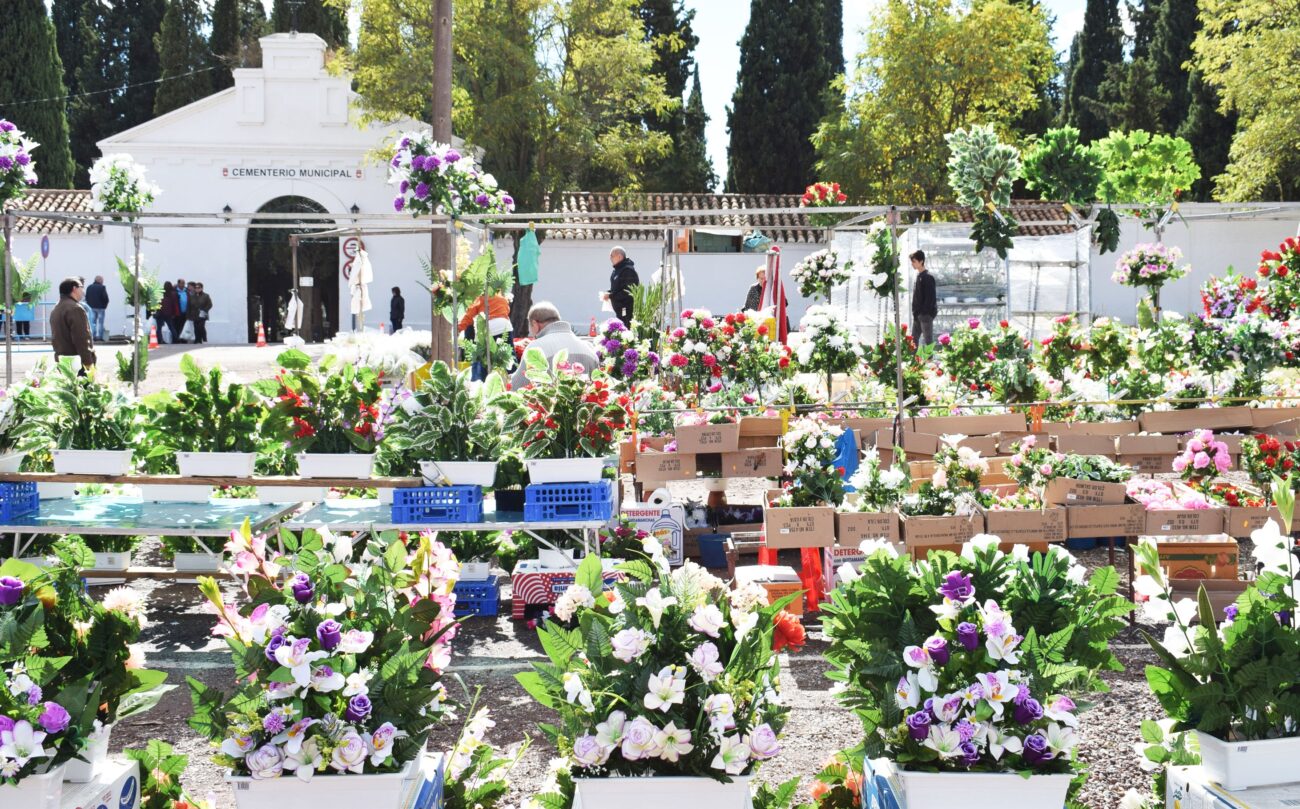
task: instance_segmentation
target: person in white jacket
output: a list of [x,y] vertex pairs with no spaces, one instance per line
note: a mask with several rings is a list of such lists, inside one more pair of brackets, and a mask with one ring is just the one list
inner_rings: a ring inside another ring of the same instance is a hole
[[[562,320],[560,314],[554,304],[544,301],[533,304],[528,313],[530,335],[533,339],[528,348],[538,348],[552,364],[556,355],[562,351],[566,352],[568,362],[582,367],[585,376],[599,365],[593,346],[576,335],[570,323]],[[529,385],[522,361],[511,378],[512,388],[517,390]]]

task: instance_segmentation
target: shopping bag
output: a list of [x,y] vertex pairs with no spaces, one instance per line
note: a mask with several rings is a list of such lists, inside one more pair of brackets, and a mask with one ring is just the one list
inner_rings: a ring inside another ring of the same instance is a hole
[[158,334],[159,340],[165,344],[170,344],[174,342],[170,325],[164,322]]
[[186,341],[193,341],[195,338],[194,326],[193,322],[187,320],[184,325],[181,332],[180,339]]

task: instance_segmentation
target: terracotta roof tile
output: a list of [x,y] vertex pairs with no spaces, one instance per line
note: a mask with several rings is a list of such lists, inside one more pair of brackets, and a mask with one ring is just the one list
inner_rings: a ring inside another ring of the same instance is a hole
[[[1031,200],[1012,200],[1010,208],[1013,216],[1019,224],[1018,235],[1025,236],[1041,236],[1066,234],[1074,232],[1075,228],[1069,225],[1035,225],[1034,222],[1053,222],[1068,221],[1070,217],[1061,203]],[[973,222],[973,214],[967,209],[959,209],[958,220],[964,222]]]
[[[669,193],[564,192],[546,197],[544,204],[547,211],[584,213],[591,216],[590,228],[581,219],[571,220],[575,227],[549,230],[550,238],[616,240],[662,240],[662,227],[675,223],[654,214],[661,211],[700,211],[700,216],[684,216],[679,221],[687,225],[723,228],[757,228],[779,243],[818,243],[824,238],[824,229],[811,227],[803,214],[745,214],[746,209],[797,208],[801,195]],[[618,220],[602,218],[602,214],[625,211],[643,211],[645,216]],[[625,230],[600,227],[616,221],[648,226],[643,229]]]
[[[11,203],[10,207],[17,210],[29,210],[47,212],[81,213],[95,210],[90,190],[48,189],[32,189],[24,196]],[[20,216],[15,221],[15,234],[46,234],[55,235],[99,233],[103,229],[101,225],[58,221],[46,219]]]

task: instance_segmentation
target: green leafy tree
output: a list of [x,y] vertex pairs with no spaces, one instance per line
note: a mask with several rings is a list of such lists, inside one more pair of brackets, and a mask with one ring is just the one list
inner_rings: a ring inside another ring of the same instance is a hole
[[[167,0],[121,0],[113,6],[125,15],[127,85],[121,94],[121,111],[116,132],[130,128],[155,118],[154,105],[159,86],[157,82],[162,76],[162,65],[157,46],[157,39],[166,10]],[[113,85],[103,84],[99,87],[106,90]]]
[[1195,66],[1220,95],[1220,110],[1237,112],[1238,122],[1226,171],[1216,179],[1216,196],[1225,200],[1275,199],[1288,200],[1300,199],[1300,82],[1296,70],[1296,43],[1300,41],[1300,0],[1201,0],[1200,13],[1202,27],[1193,45]]
[[34,156],[40,182],[44,187],[71,188],[74,175],[64,97],[66,93],[63,78],[64,69],[56,47],[55,29],[41,0],[13,0],[5,5],[4,22],[0,29],[0,90],[0,116],[11,120],[33,140],[40,144]]
[[672,190],[684,192],[713,192],[717,179],[708,155],[706,129],[709,117],[703,105],[698,66],[694,73],[692,88],[685,112],[685,131],[677,151],[677,158],[680,164],[679,186]]
[[[78,75],[78,67],[86,51],[86,32],[81,25],[81,20],[87,0],[53,0],[50,9],[55,32],[56,46],[63,66],[63,83],[69,97],[79,94],[81,90]],[[70,109],[70,100],[64,109]]]
[[824,36],[823,0],[751,0],[749,21],[740,42],[740,65],[728,120],[729,133],[727,191],[738,193],[798,192],[817,179],[815,165],[816,155],[810,139],[830,108],[827,89],[835,75]]
[[1055,70],[1046,17],[1041,9],[1002,0],[982,0],[968,7],[956,0],[891,0],[876,11],[867,27],[865,50],[859,54],[844,106],[823,120],[815,136],[820,176],[835,177],[849,197],[905,203],[927,203],[954,199],[947,184],[948,147],[943,136],[960,127],[989,122],[1000,134],[1009,132],[1013,121],[1037,104],[1037,88]]
[[644,189],[652,191],[685,191],[683,176],[686,172],[681,160],[681,154],[688,146],[686,112],[682,99],[694,65],[693,51],[698,44],[698,38],[692,29],[693,11],[685,8],[683,0],[642,0],[639,7],[639,15],[644,27],[645,37],[654,50],[654,72],[663,78],[665,91],[676,103],[661,112],[649,111],[644,117],[644,125],[651,130],[667,135],[672,141],[671,151],[652,160],[645,172]]
[[1101,88],[1110,71],[1112,65],[1123,65],[1123,33],[1117,0],[1087,0],[1083,27],[1077,39],[1078,48],[1073,61],[1065,94],[1063,114],[1064,122],[1077,128],[1086,143],[1105,136],[1109,127],[1104,117],[1092,102],[1102,99]]
[[157,41],[162,69],[162,80],[155,98],[155,115],[161,115],[208,96],[213,88],[208,70],[212,65],[211,53],[201,31],[206,22],[204,11],[197,0],[170,0]]
[[1229,161],[1229,154],[1237,122],[1236,111],[1221,112],[1219,95],[1199,70],[1194,69],[1188,76],[1190,104],[1185,118],[1177,130],[1177,135],[1188,141],[1201,169],[1201,177],[1193,186],[1193,197],[1199,201],[1210,201],[1214,188],[1215,178],[1224,173]]
[[1200,177],[1200,171],[1193,158],[1190,145],[1182,139],[1165,135],[1153,135],[1140,129],[1132,132],[1113,132],[1095,145],[1106,169],[1100,189],[1102,198],[1108,203],[1138,203],[1160,209],[1174,201]]
[[[297,13],[297,30],[302,33],[313,33],[324,39],[329,48],[338,50],[346,48],[348,41],[348,26],[345,12],[324,0],[304,0]],[[271,28],[276,32],[290,32],[293,15],[288,0],[274,0],[271,15]],[[424,18],[432,19],[432,6],[427,2],[423,4]]]
[[1151,49],[1155,35],[1157,24],[1166,0],[1139,0],[1138,4],[1126,0],[1127,16],[1131,22],[1134,30],[1131,55],[1134,60],[1146,57]]
[[1124,64],[1112,65],[1105,81],[1100,86],[1098,99],[1084,99],[1084,103],[1113,130],[1143,130],[1155,132],[1164,132],[1163,117],[1171,102],[1171,92],[1158,82],[1150,60],[1143,58]]

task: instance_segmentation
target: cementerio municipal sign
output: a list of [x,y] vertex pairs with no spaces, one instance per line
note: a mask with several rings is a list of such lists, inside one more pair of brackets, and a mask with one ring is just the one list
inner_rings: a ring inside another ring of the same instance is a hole
[[364,179],[364,169],[356,169],[305,167],[222,167],[223,178],[292,179],[321,179],[360,180]]

